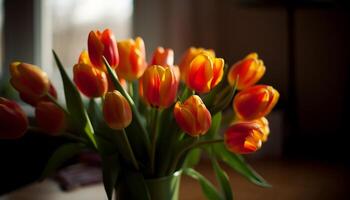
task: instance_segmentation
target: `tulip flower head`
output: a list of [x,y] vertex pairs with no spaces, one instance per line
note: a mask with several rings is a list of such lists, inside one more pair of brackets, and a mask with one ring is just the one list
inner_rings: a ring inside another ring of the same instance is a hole
[[257,151],[261,146],[262,145],[263,131],[261,127],[258,123],[252,122],[240,122],[232,125],[228,128],[224,134],[224,141],[227,149],[234,153],[243,154],[251,153]]
[[190,88],[194,90],[199,93],[207,93],[213,88],[221,81],[223,74],[224,60],[220,58],[216,58],[206,54],[200,54],[193,59],[188,69],[185,81],[186,85]]
[[107,92],[108,86],[108,81],[107,76],[105,72],[99,69],[95,68],[91,65],[88,64],[89,62],[85,60],[86,63],[81,62],[73,66],[73,80],[80,91],[86,96],[90,98],[98,97],[102,96]]
[[35,108],[35,116],[38,127],[39,127],[47,133],[52,136],[55,136],[62,131],[63,131],[66,126],[66,119],[64,111],[55,104],[51,102],[44,101],[40,101]]
[[230,85],[234,85],[236,80],[238,76],[239,77],[237,87],[238,90],[241,90],[253,85],[258,81],[259,81],[264,74],[265,72],[265,68],[264,64],[262,60],[258,59],[258,54],[254,53],[251,53],[242,60],[234,64],[230,69],[228,73],[228,81]]
[[142,76],[147,66],[146,59],[145,51],[145,47],[143,39],[139,37],[138,37],[134,40],[131,39],[120,41],[117,43],[119,51],[120,61],[119,65],[116,70],[118,75],[119,76],[129,81],[135,80]]
[[[49,97],[47,96],[36,96],[38,95],[31,96],[30,94],[24,93],[19,93],[19,95],[21,99],[22,100],[30,105],[34,106],[34,107],[36,106],[38,102],[43,101],[50,101]],[[48,89],[48,94],[49,94],[55,99],[57,99],[57,93],[55,88],[51,82],[50,81],[49,91]]]
[[175,65],[174,64],[174,51],[171,49],[165,49],[162,47],[158,47],[153,54],[151,65],[171,66]]
[[163,66],[157,65],[152,66],[148,67],[143,75],[140,80],[140,96],[149,104],[155,107],[159,107],[164,108],[168,107],[174,103],[178,89],[179,81],[172,67]]
[[277,90],[270,86],[264,85],[257,85],[248,88],[239,92],[235,97],[233,102],[233,106],[236,113],[239,119],[248,120],[252,120],[260,118],[269,114],[272,109],[276,104],[279,98],[279,94]]
[[103,115],[106,122],[110,128],[119,130],[120,129],[126,128],[131,123],[132,119],[132,114],[130,106],[128,102],[125,98],[119,91],[115,90],[112,92],[108,92],[105,96],[105,98],[103,106]]
[[13,62],[10,66],[10,71],[11,77],[10,82],[15,89],[19,92],[30,96],[41,97],[45,95],[48,91],[50,86],[50,82],[46,73],[44,72],[38,67],[34,65],[26,63],[17,62]]
[[269,134],[270,134],[269,123],[267,119],[264,117],[259,118],[254,120],[248,121],[239,121],[235,123],[253,123],[259,126],[262,133],[263,134],[261,138],[262,142],[266,142]]
[[24,112],[16,102],[0,97],[0,139],[15,139],[19,138],[24,135],[28,127],[28,121],[27,117]]
[[180,68],[181,78],[182,80],[186,80],[188,72],[188,70],[193,59],[197,56],[201,54],[206,54],[212,56],[210,57],[215,57],[215,53],[214,51],[210,49],[206,49],[200,48],[190,47],[183,55],[180,62],[179,66]]
[[186,133],[192,136],[199,136],[204,134],[207,132],[211,125],[211,115],[210,113],[199,96],[195,95],[191,95],[184,103],[178,102],[176,103],[174,109],[174,116],[177,123]]
[[109,29],[105,29],[102,33],[99,31],[92,31],[89,33],[88,40],[88,54],[90,59],[93,66],[102,70],[105,70],[105,66],[103,60],[103,56],[105,57],[109,64],[112,68],[116,68],[118,65],[119,61],[119,57],[118,50],[115,37],[111,30]]

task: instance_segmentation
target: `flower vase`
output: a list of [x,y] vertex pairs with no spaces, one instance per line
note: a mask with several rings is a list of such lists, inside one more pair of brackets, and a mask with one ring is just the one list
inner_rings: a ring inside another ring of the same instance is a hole
[[[178,171],[173,174],[169,176],[152,179],[146,179],[145,182],[148,189],[149,195],[150,193],[151,200],[178,200],[179,198],[179,192],[181,175],[181,171]],[[131,189],[122,184],[121,184],[118,189],[116,193],[116,200],[139,200],[134,197],[133,198],[133,193],[137,192],[139,191],[134,191]]]

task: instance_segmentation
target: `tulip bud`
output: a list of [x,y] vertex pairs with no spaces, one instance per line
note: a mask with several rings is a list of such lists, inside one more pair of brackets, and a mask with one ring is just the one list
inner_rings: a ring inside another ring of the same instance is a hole
[[240,123],[236,123],[232,125],[228,128],[224,134],[224,141],[227,149],[235,153],[242,154],[251,153],[256,151],[260,148],[262,144],[263,130],[262,130],[260,125],[256,123],[252,122],[244,122]]
[[239,119],[248,120],[252,120],[263,117],[270,113],[270,112],[277,102],[279,98],[279,94],[277,90],[270,86],[264,85],[256,85],[239,92],[235,97],[233,102],[233,106],[236,113]]
[[266,142],[269,134],[270,134],[269,124],[268,120],[264,117],[259,118],[254,120],[248,121],[239,121],[235,123],[253,123],[257,124],[260,128],[261,132],[263,133],[262,138],[261,137],[262,142]]
[[165,49],[162,47],[158,47],[154,53],[153,52],[153,56],[152,60],[151,65],[171,66],[175,65],[174,64],[174,51],[171,49]]
[[132,114],[130,106],[128,102],[125,98],[119,91],[115,90],[112,92],[108,92],[105,96],[105,98],[103,106],[103,115],[106,122],[110,128],[115,129],[122,129],[128,127],[132,120]]
[[107,78],[106,73],[98,69],[91,66],[91,65],[81,63],[79,64],[74,65],[73,70],[73,80],[77,86],[80,91],[86,96],[90,98],[98,97],[102,96],[107,92],[108,86],[108,82]]
[[50,86],[50,82],[48,78],[46,73],[42,71],[39,67],[30,64],[17,62],[13,62],[10,66],[10,71],[11,77],[10,82],[15,89],[19,92],[27,95],[32,96],[40,97],[44,95],[48,92]]
[[129,81],[135,80],[142,76],[147,66],[146,59],[145,51],[145,47],[143,39],[139,37],[138,37],[134,40],[131,39],[120,41],[117,43],[119,51],[120,58],[120,62],[118,68],[116,69],[118,76],[125,79]]
[[102,33],[99,31],[92,31],[89,33],[88,40],[88,53],[89,57],[93,66],[98,68],[102,70],[105,70],[105,66],[103,60],[103,56],[105,57],[109,64],[112,68],[116,68],[119,62],[119,58],[118,49],[116,44],[116,40],[114,35],[110,29],[105,29]]
[[140,96],[149,104],[153,106],[158,107],[164,108],[168,107],[175,101],[176,95],[178,88],[179,82],[174,71],[172,67],[165,67],[158,65],[155,65],[148,67],[143,75],[140,80]]
[[0,139],[16,139],[23,136],[25,133],[28,127],[28,120],[24,112],[16,102],[0,97]]
[[181,128],[183,130],[188,134],[192,136],[199,136],[204,134],[207,132],[211,125],[211,115],[199,96],[195,95],[193,95],[187,99],[183,104],[181,102],[177,102],[175,105],[174,110],[174,116],[177,123]]
[[[43,101],[50,101],[49,97],[45,96],[32,96],[28,94],[24,93],[19,93],[21,100],[35,107],[36,106],[38,102]],[[55,88],[52,84],[51,81],[50,84],[48,92],[53,98],[57,99],[57,93]]]
[[39,127],[47,133],[52,136],[56,136],[59,132],[63,131],[66,126],[65,115],[64,111],[55,104],[51,102],[42,101],[37,104],[37,105],[35,109],[35,116],[38,127]]
[[264,64],[262,60],[258,59],[258,55],[255,53],[251,53],[242,60],[234,64],[230,69],[228,73],[228,82],[232,85],[234,85],[236,80],[238,76],[239,77],[237,87],[238,90],[241,90],[253,85],[258,81],[259,81],[264,74],[265,72],[265,68]]
[[200,54],[193,59],[187,72],[185,82],[188,87],[200,93],[207,93],[213,88],[221,81],[223,74],[224,60],[220,58],[216,58],[205,54]]
[[201,54],[206,54],[212,56],[210,57],[215,57],[215,53],[213,50],[209,49],[198,48],[190,47],[183,55],[181,59],[179,67],[180,67],[180,72],[182,81],[187,79],[188,71],[189,67],[190,69],[190,64],[195,57]]

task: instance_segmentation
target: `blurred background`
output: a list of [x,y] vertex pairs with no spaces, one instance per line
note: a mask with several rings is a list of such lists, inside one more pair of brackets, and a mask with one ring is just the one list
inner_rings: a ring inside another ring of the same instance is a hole
[[[90,30],[109,28],[115,33],[117,40],[139,36],[145,40],[148,61],[154,49],[158,46],[162,46],[174,49],[177,63],[185,50],[191,46],[211,48],[230,65],[241,59],[251,52],[257,52],[264,62],[268,71],[260,83],[272,85],[280,92],[281,97],[277,106],[269,116],[271,131],[269,140],[258,153],[248,157],[249,162],[274,186],[271,190],[247,186],[246,182],[233,175],[232,179],[238,185],[236,190],[238,199],[260,199],[264,198],[283,199],[345,199],[345,180],[349,177],[347,171],[350,161],[347,150],[349,137],[348,119],[350,96],[349,50],[350,44],[350,2],[338,0],[144,0],[0,0],[0,78],[0,95],[15,99],[16,94],[8,83],[9,78],[8,65],[16,59],[41,66],[49,75],[57,89],[61,98],[63,93],[59,74],[51,56],[51,48],[57,52],[69,72],[75,64],[82,49],[87,49],[87,36]],[[0,197],[36,180],[53,150],[60,144],[59,140],[28,133],[24,138],[18,141],[0,141]],[[34,111],[30,108],[25,107],[29,114]],[[187,199],[202,199],[194,196]]]

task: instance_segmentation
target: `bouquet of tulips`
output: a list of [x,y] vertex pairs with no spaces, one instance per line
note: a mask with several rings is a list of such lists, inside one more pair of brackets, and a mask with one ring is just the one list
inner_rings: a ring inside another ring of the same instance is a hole
[[[240,154],[252,153],[258,150],[269,135],[268,120],[264,117],[273,109],[280,95],[273,87],[265,85],[253,85],[265,74],[265,66],[256,53],[252,53],[228,68],[222,58],[217,58],[213,50],[191,47],[184,53],[178,66],[174,65],[174,50],[159,47],[155,50],[151,61],[147,64],[144,41],[140,38],[117,41],[110,29],[102,31],[91,31],[88,36],[88,49],[81,53],[77,63],[73,68],[73,80],[70,79],[57,55],[53,53],[63,81],[65,97],[65,104],[58,102],[56,90],[45,73],[37,66],[20,62],[13,62],[10,66],[11,84],[19,93],[21,99],[35,108],[35,124],[29,125],[26,115],[16,102],[0,97],[0,139],[13,139],[21,137],[29,127],[52,136],[68,137],[69,141],[57,149],[50,159],[43,173],[43,177],[48,176],[65,161],[85,149],[89,149],[98,153],[102,161],[103,181],[108,199],[112,198],[113,191],[127,191],[127,199],[159,199],[155,193],[162,193],[161,189],[152,190],[148,181],[183,173],[199,181],[205,196],[209,199],[233,199],[228,176],[217,161],[222,161],[255,184],[262,186],[270,185],[248,165]],[[220,190],[193,168],[198,164],[202,153],[206,153],[209,157],[218,180]],[[234,110],[227,114],[223,116],[224,110]],[[80,92],[86,97],[82,99]],[[177,199],[172,197],[162,198]]]

